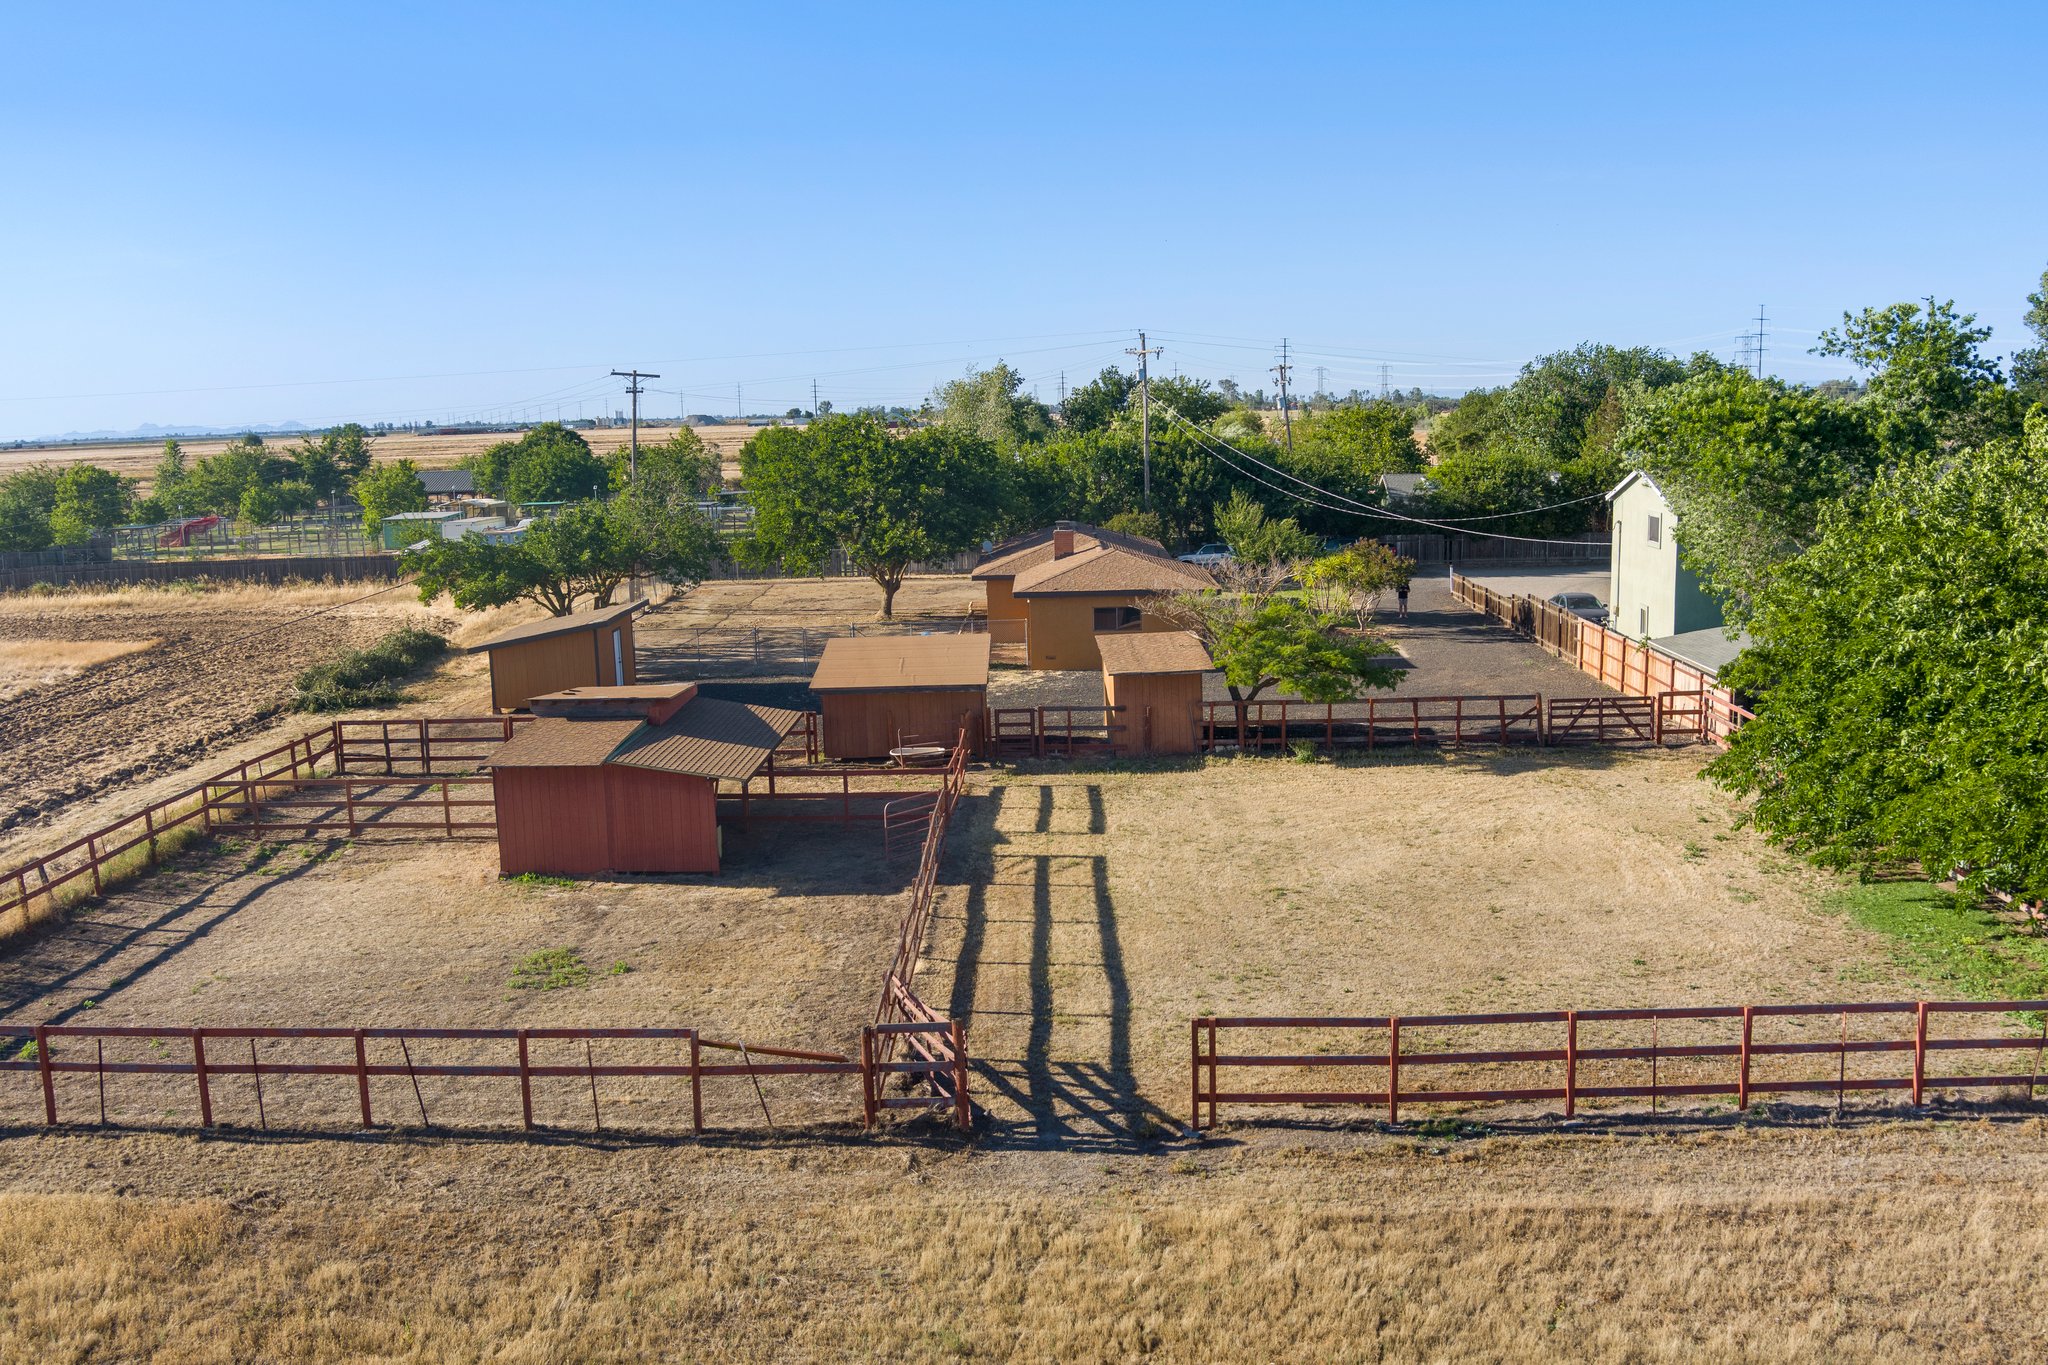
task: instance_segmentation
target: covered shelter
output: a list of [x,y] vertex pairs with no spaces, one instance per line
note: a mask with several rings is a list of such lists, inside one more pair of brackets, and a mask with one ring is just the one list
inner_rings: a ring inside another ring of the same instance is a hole
[[693,683],[648,687],[580,687],[532,698],[535,716],[485,762],[493,781],[501,874],[717,873],[723,844],[717,819],[718,781],[747,781],[764,765],[803,712],[702,698]]
[[515,627],[472,647],[470,651],[489,654],[493,713],[525,708],[533,697],[573,688],[630,686],[638,679],[632,617],[648,604],[644,598],[625,603],[546,619]]
[[839,637],[827,642],[810,685],[821,701],[823,754],[831,760],[883,758],[900,745],[936,742],[950,748],[964,728],[970,753],[984,751],[991,641],[986,633]]
[[1205,673],[1216,667],[1199,638],[1191,631],[1162,631],[1150,633],[1103,634],[1096,641],[1101,656],[1105,704],[1119,709],[1116,751],[1121,756],[1196,753]]
[[1095,670],[1102,664],[1097,637],[1108,634],[1172,631],[1178,628],[1153,610],[1154,599],[1162,593],[1215,587],[1215,580],[1208,571],[1196,565],[1111,544],[1082,549],[1075,540],[1055,538],[1050,558],[1016,575],[1011,585],[1011,596],[1022,605],[1027,619],[1026,662],[1030,668],[1045,670]]

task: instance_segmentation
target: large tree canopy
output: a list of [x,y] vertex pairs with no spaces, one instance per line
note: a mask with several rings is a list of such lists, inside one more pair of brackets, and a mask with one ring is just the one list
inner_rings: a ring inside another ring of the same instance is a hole
[[992,369],[975,371],[939,387],[931,402],[939,424],[973,435],[998,450],[1012,452],[1021,446],[1044,439],[1052,430],[1051,412],[1035,398],[1022,392],[1026,377],[1000,360]]
[[1672,504],[1683,533],[1679,541],[1687,565],[1719,599],[1732,623],[1740,623],[1770,570],[1812,542],[1824,507],[1869,482],[1877,464],[1877,448],[1866,423],[1851,405],[1739,370],[1716,370],[1648,395],[1633,407],[1621,438]]
[[1326,609],[1314,600],[1286,590],[1285,586],[1304,566],[1297,564],[1227,566],[1219,571],[1220,587],[1168,594],[1158,599],[1155,611],[1201,638],[1234,700],[1247,703],[1273,687],[1312,702],[1333,702],[1352,699],[1368,688],[1397,688],[1403,672],[1382,662],[1393,651],[1379,635],[1360,626],[1348,613]]
[[752,562],[778,561],[793,572],[818,572],[832,552],[839,551],[883,590],[882,616],[892,616],[894,598],[910,563],[968,550],[999,525],[1010,471],[992,444],[962,427],[940,426],[895,434],[872,416],[850,415],[822,419],[802,428],[772,428],[751,439],[741,451],[742,476],[754,509],[753,532],[740,551]]
[[1847,359],[1870,374],[1865,400],[1876,436],[1887,461],[1905,461],[1921,453],[2019,435],[2022,414],[2018,396],[2005,386],[1997,364],[1978,350],[1991,331],[1976,325],[1975,315],[1958,313],[1952,301],[1940,302],[1930,297],[1922,305],[1904,302],[1845,315],[1841,328],[1822,332],[1814,353]]
[[[484,609],[523,599],[534,601],[556,616],[572,613],[579,598],[588,597],[596,605],[608,604],[621,581],[653,564],[673,573],[688,570],[671,558],[674,548],[651,537],[647,525],[619,503],[587,503],[537,521],[517,543],[471,535],[454,542],[439,541],[402,557],[401,569],[416,576],[421,599],[429,603],[445,591],[464,609]],[[701,559],[694,570],[702,573]]]
[[1757,718],[1740,729],[1710,772],[1727,786],[1755,797],[1754,818],[1763,829],[1835,866],[1917,859],[1931,877],[1962,865],[1971,881],[2032,898],[2048,893],[2048,545],[2048,411],[2035,411],[2023,438],[1928,458],[1880,473],[1866,495],[1831,506],[1821,517],[1818,539],[1763,583],[1750,624],[1753,643],[1724,679],[1758,698]]
[[571,502],[599,496],[610,484],[610,473],[593,454],[583,436],[557,422],[540,423],[514,441],[501,442],[458,462],[471,472],[480,493],[519,502]]

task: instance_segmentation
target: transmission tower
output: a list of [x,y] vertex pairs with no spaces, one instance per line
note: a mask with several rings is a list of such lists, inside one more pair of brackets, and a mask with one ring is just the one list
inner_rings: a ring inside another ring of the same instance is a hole
[[1756,321],[1756,331],[1754,335],[1755,372],[1757,378],[1762,379],[1765,352],[1766,328],[1765,306],[1760,303]]
[[1390,397],[1389,366],[1383,362],[1380,366],[1380,398],[1384,401]]
[[1289,406],[1288,387],[1291,368],[1288,358],[1288,340],[1283,338],[1280,360],[1270,371],[1276,376],[1279,389],[1279,398],[1286,441],[1290,454],[1293,452]]

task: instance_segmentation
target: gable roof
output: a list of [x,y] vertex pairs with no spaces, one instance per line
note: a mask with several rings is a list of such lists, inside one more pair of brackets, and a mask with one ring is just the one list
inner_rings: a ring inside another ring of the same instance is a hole
[[1216,667],[1199,639],[1192,631],[1150,632],[1099,633],[1096,637],[1105,675],[1203,673]]
[[801,711],[722,701],[698,696],[662,725],[644,725],[620,744],[608,760],[609,764],[712,778],[750,778],[803,715]]
[[1173,559],[1134,552],[1115,546],[1101,546],[1043,563],[1016,576],[1012,586],[1013,596],[1166,592],[1213,587],[1216,580],[1203,568]]
[[1640,469],[1630,472],[1605,494],[1605,500],[1611,502],[1627,489],[1639,482],[1648,487],[1668,503],[1661,491],[1650,477]]
[[456,468],[452,469],[419,469],[417,473],[428,495],[448,495],[472,493],[476,491],[473,475],[470,470]]
[[969,576],[976,580],[1012,577],[1051,559],[1053,535],[1058,531],[1067,530],[1074,533],[1076,551],[1111,544],[1139,553],[1167,557],[1164,545],[1150,538],[1076,522],[1060,522],[1054,526],[1020,534],[998,544],[983,556]]
[[553,716],[528,722],[484,762],[486,768],[591,767],[616,765],[709,778],[750,778],[803,715],[800,711],[721,701],[697,696],[661,725],[635,719],[573,719]]
[[813,691],[980,689],[988,685],[991,638],[985,634],[947,634],[935,635],[838,637],[827,641],[810,685]]
[[518,626],[470,647],[470,653],[489,651],[503,647],[585,630],[601,628],[629,615],[648,605],[647,599],[635,599],[622,605],[599,608],[559,617],[552,617]]

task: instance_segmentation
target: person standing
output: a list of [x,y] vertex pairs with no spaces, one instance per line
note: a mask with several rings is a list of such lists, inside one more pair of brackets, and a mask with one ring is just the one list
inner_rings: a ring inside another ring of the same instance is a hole
[[1410,586],[1408,581],[1404,579],[1397,584],[1397,613],[1398,619],[1405,620],[1408,614],[1408,605]]

